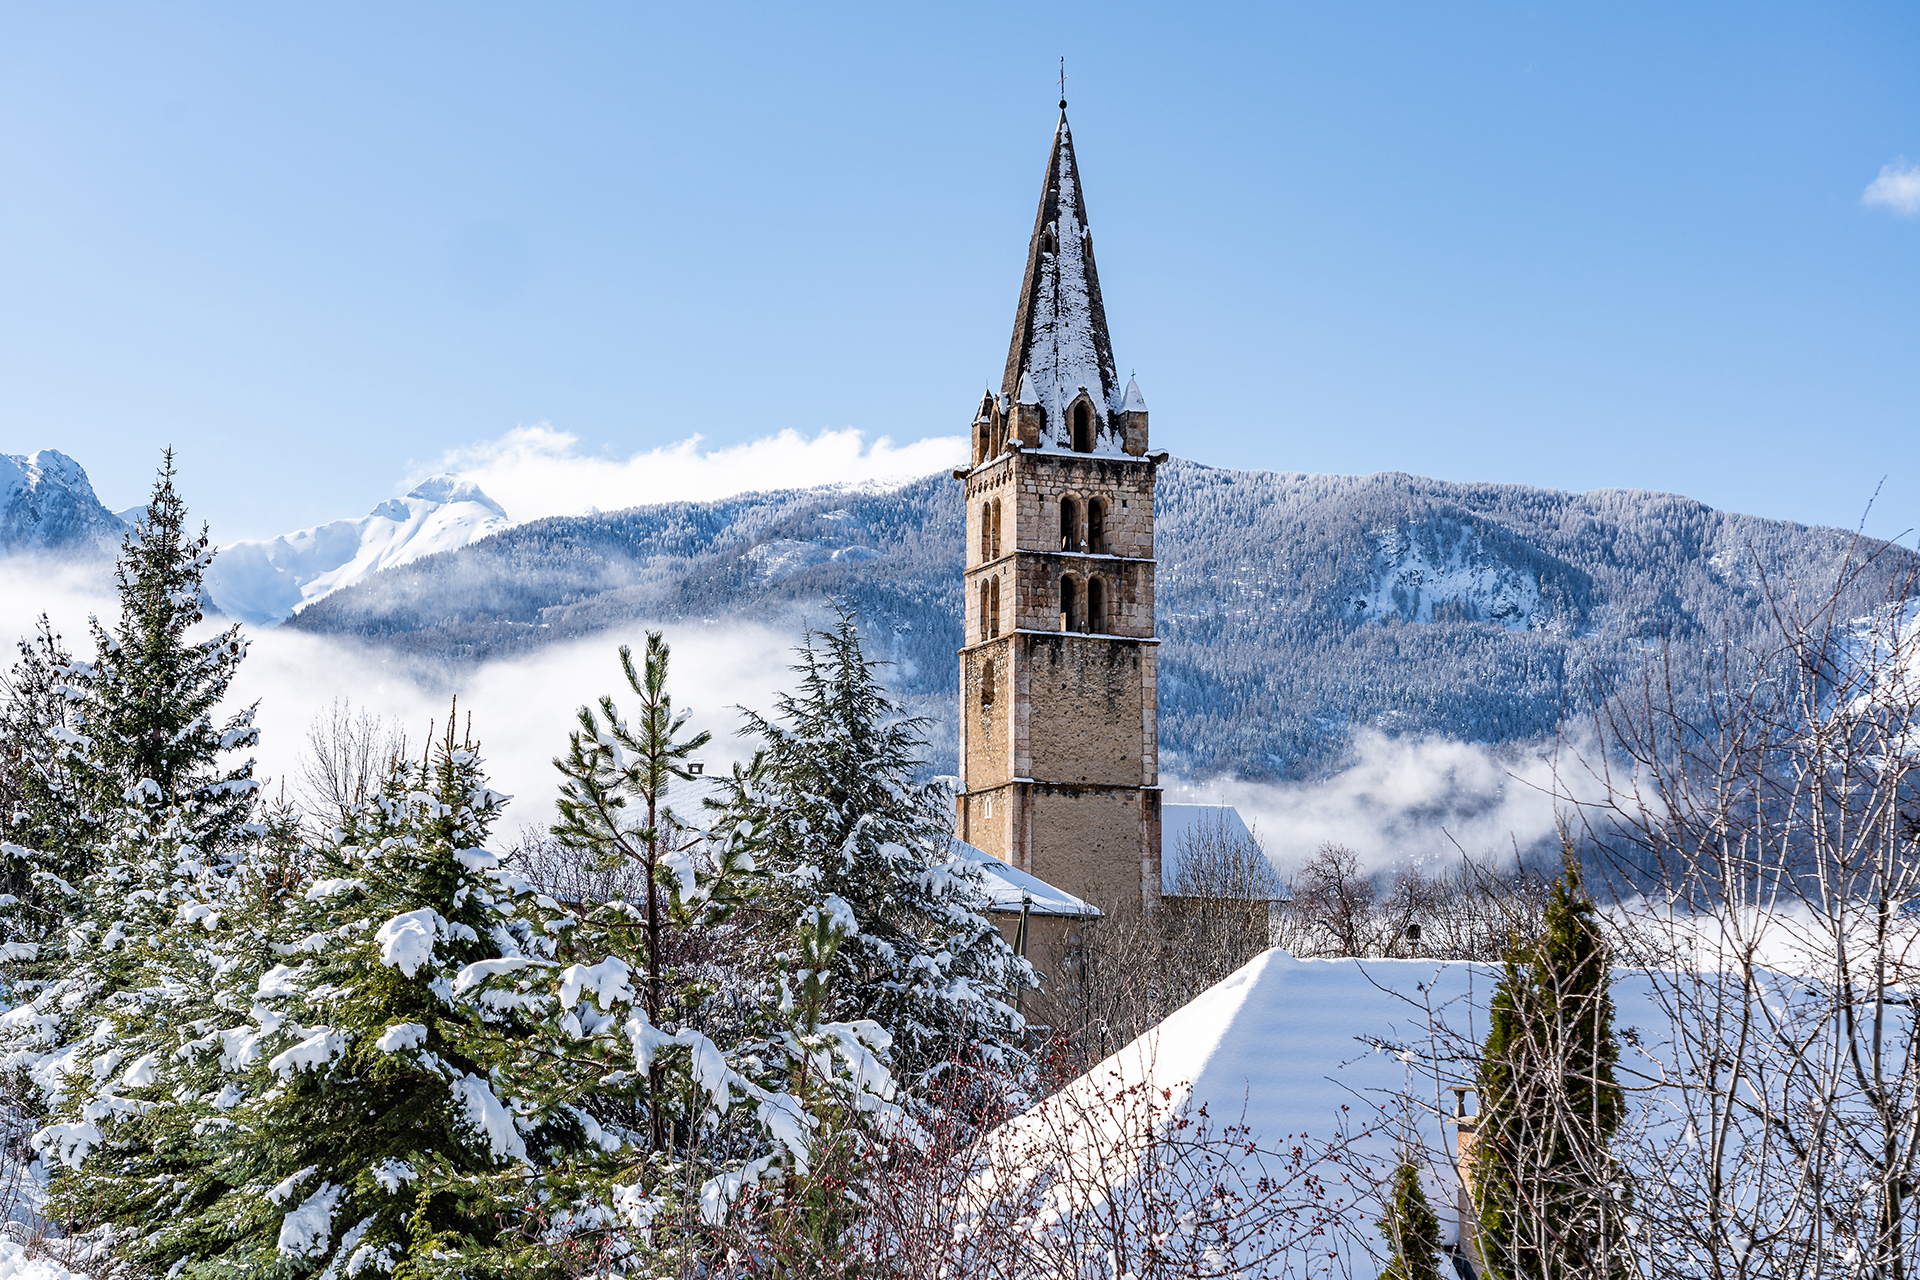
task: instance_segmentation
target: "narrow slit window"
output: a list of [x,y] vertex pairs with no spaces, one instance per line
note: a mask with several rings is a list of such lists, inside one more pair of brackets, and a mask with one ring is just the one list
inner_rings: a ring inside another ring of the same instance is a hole
[[1001,500],[995,500],[991,505],[991,555],[997,559],[1001,554]]
[[980,586],[979,605],[979,639],[984,640],[990,638],[989,630],[991,623],[991,602],[990,585],[984,581]]
[[983,563],[993,558],[992,539],[992,523],[993,503],[983,501],[980,511],[980,556]]
[[994,577],[989,584],[990,605],[989,610],[989,638],[997,637],[1000,632],[1000,586],[998,577]]

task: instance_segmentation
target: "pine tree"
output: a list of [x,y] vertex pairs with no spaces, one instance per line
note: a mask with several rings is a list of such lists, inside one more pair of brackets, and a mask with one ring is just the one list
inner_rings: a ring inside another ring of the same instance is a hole
[[853,920],[843,903],[827,903],[792,939],[797,965],[772,983],[742,973],[725,959],[741,938],[728,922],[759,890],[757,833],[750,822],[730,821],[704,832],[669,807],[670,787],[692,781],[687,761],[707,737],[685,737],[666,688],[670,650],[656,632],[637,671],[630,650],[620,649],[623,675],[639,702],[630,721],[609,696],[581,711],[564,759],[558,839],[598,867],[637,866],[643,873],[645,900],[563,904],[537,897],[531,906],[560,966],[464,973],[455,985],[478,1003],[500,1002],[541,1015],[516,1035],[479,1027],[476,1044],[502,1091],[530,1113],[574,1117],[589,1140],[549,1152],[534,1189],[539,1212],[527,1215],[528,1187],[501,1173],[486,1179],[495,1213],[520,1225],[488,1250],[488,1261],[517,1275],[682,1267],[701,1256],[738,1199],[769,1182],[782,1205],[846,1202],[844,1191],[823,1196],[822,1170],[866,1162],[875,1144],[916,1135],[895,1103],[893,1082],[878,1057],[890,1043],[877,1024],[826,1021],[832,959]]
[[1389,1197],[1379,1227],[1392,1250],[1392,1262],[1382,1274],[1382,1280],[1441,1280],[1439,1256],[1442,1244],[1440,1223],[1427,1200],[1420,1182],[1418,1168],[1410,1151],[1403,1153],[1393,1176]]
[[1619,1051],[1613,1030],[1609,954],[1594,904],[1584,891],[1571,849],[1564,870],[1553,886],[1538,941],[1511,945],[1491,1003],[1488,1034],[1479,1070],[1480,1112],[1473,1161],[1473,1179],[1482,1254],[1490,1274],[1505,1280],[1550,1280],[1621,1275],[1626,1268],[1623,1173],[1609,1151],[1623,1114],[1625,1100],[1613,1074]]
[[6,844],[4,892],[31,903],[28,909],[14,912],[7,923],[13,938],[37,939],[51,918],[33,882],[33,872],[47,860],[47,852],[76,848],[82,840],[77,828],[82,809],[67,756],[75,718],[65,679],[73,658],[43,613],[32,636],[18,641],[19,657],[0,684],[0,840]]
[[202,1165],[162,1185],[147,1210],[150,1231],[126,1252],[143,1265],[191,1277],[348,1273],[368,1266],[397,1275],[423,1275],[494,1238],[503,1224],[476,1209],[470,1179],[504,1168],[529,1168],[545,1147],[581,1138],[563,1119],[525,1115],[495,1092],[486,1069],[468,1051],[476,1019],[513,1024],[523,1015],[508,1003],[478,1009],[460,999],[460,978],[474,966],[538,966],[548,946],[517,907],[524,892],[482,846],[505,798],[487,788],[476,746],[449,725],[422,760],[398,762],[378,796],[317,853],[314,877],[285,907],[267,945],[277,963],[264,971],[238,962],[222,1003],[232,1021],[199,1024],[174,1057],[200,1078],[201,1128],[215,1131]]
[[258,741],[249,707],[217,723],[218,710],[246,648],[236,628],[199,640],[189,634],[200,621],[201,578],[212,554],[207,535],[189,536],[169,451],[155,485],[147,516],[127,535],[116,570],[121,613],[112,629],[93,620],[94,661],[69,658],[49,629],[24,647],[9,714],[35,737],[20,748],[30,764],[9,829],[38,842],[31,846],[9,841],[4,853],[28,891],[0,898],[8,941],[0,952],[0,970],[19,1004],[0,1021],[0,1067],[26,1069],[50,1108],[79,1095],[66,1078],[84,1072],[95,1084],[109,1081],[128,1011],[161,997],[175,1002],[174,1021],[195,1017],[188,1007],[205,982],[177,977],[176,966],[200,954],[199,939],[181,951],[165,941],[186,922],[217,917],[215,903],[257,829],[249,823],[257,789],[250,760],[232,767],[223,758]]
[[799,691],[781,696],[774,719],[748,713],[745,726],[762,744],[749,768],[735,771],[723,811],[761,831],[772,886],[763,905],[790,938],[830,900],[845,904],[850,916],[848,934],[835,953],[831,1019],[873,1019],[892,1035],[895,1071],[922,1081],[948,1062],[963,1060],[1008,1067],[1018,1064],[1022,1019],[1010,1002],[1013,990],[1035,985],[1032,971],[977,909],[977,885],[949,860],[950,824],[941,788],[915,782],[921,722],[902,716],[862,652],[854,617],[843,613],[833,630],[809,632],[798,651]]
[[[591,859],[594,870],[609,870],[623,863],[638,864],[646,887],[644,904],[620,904],[604,917],[611,954],[638,959],[648,1022],[658,1028],[684,1013],[684,998],[669,1014],[669,933],[674,922],[688,928],[692,921],[669,922],[669,895],[678,887],[689,902],[704,901],[707,924],[719,924],[727,907],[743,889],[735,877],[717,877],[698,895],[691,852],[696,842],[667,805],[671,784],[693,778],[686,762],[711,739],[707,732],[680,739],[688,715],[675,715],[666,686],[670,650],[659,631],[647,634],[643,676],[635,667],[628,646],[618,649],[623,675],[639,701],[637,722],[623,721],[610,694],[598,702],[604,726],[586,706],[578,710],[580,729],[570,735],[568,757],[554,762],[565,779],[557,806],[562,819],[553,832],[562,844]],[[665,1151],[667,1117],[661,1102],[663,1066],[652,1065],[646,1106],[649,1151]],[[638,946],[617,940],[622,933],[638,934]],[[725,884],[728,891],[716,902],[711,890]],[[639,919],[628,918],[637,907]]]
[[121,614],[112,629],[93,619],[94,661],[72,664],[67,675],[78,719],[73,763],[84,804],[110,812],[128,789],[151,780],[167,803],[178,809],[192,840],[209,859],[221,856],[255,836],[249,825],[257,789],[251,760],[222,764],[231,753],[257,744],[253,706],[220,718],[218,712],[247,649],[238,624],[199,640],[189,634],[202,620],[202,579],[214,556],[205,527],[196,537],[188,531],[185,505],[176,491],[172,451],[168,450],[143,518],[126,536],[115,571]]

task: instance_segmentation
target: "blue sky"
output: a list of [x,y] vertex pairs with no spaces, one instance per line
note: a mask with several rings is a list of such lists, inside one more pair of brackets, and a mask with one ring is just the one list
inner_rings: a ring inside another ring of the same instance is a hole
[[847,427],[902,443],[961,432],[980,388],[999,375],[1052,122],[1057,57],[1068,56],[1068,93],[1118,361],[1145,389],[1157,445],[1217,465],[1676,490],[1726,509],[1851,526],[1885,475],[1871,529],[1888,536],[1920,523],[1920,218],[1861,198],[1884,167],[1920,157],[1920,11],[1909,6],[1603,5],[967,6],[43,5],[0,3],[0,453],[57,446],[82,460],[111,506],[137,501],[164,442],[179,448],[190,500],[223,538],[266,535],[367,509],[447,452],[540,424],[575,438],[573,455],[621,458],[700,435],[708,448]]

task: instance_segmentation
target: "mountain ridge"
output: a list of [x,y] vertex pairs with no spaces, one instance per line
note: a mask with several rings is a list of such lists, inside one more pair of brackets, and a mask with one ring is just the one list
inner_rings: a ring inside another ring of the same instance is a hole
[[[1163,769],[1188,776],[1303,777],[1328,769],[1362,728],[1508,744],[1551,736],[1594,681],[1615,680],[1661,642],[1676,642],[1684,696],[1705,695],[1696,639],[1751,640],[1766,624],[1761,578],[1785,584],[1828,581],[1856,543],[1879,552],[1882,563],[1851,588],[1860,612],[1916,557],[1906,550],[1836,530],[1717,511],[1682,495],[1616,489],[1577,494],[1517,485],[1438,481],[1394,471],[1359,477],[1230,470],[1176,459],[1162,467],[1156,511]],[[736,619],[795,629],[844,600],[860,610],[872,652],[896,664],[890,679],[911,709],[931,721],[930,764],[950,772],[964,526],[959,486],[943,472],[882,494],[779,491],[536,520],[372,576],[311,605],[286,624],[459,665],[519,653],[635,620],[723,625]]]

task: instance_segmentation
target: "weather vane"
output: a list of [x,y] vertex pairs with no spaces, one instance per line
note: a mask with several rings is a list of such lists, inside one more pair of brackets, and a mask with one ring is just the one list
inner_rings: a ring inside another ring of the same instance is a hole
[[1067,104],[1065,96],[1065,82],[1067,78],[1064,68],[1064,55],[1060,60],[1060,72],[1059,76],[1060,98],[1060,108],[1064,110]]

